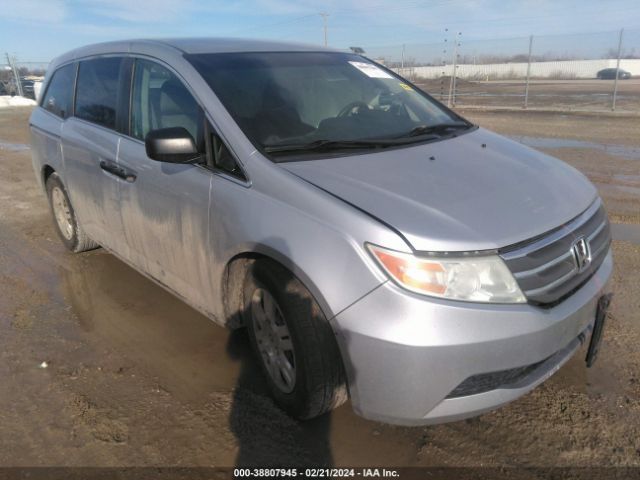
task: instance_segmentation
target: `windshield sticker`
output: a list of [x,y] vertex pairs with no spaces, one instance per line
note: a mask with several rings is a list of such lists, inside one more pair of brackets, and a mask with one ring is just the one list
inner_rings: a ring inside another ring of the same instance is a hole
[[349,63],[369,77],[374,78],[394,78],[383,70],[378,67],[374,65],[369,63],[361,62],[350,61]]
[[403,89],[407,91],[411,91],[412,92],[414,91],[412,87],[404,83],[399,83],[399,86]]

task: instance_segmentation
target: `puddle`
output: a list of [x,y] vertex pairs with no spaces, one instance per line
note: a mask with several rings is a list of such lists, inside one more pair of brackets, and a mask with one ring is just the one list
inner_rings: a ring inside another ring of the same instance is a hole
[[640,225],[632,224],[611,224],[611,228],[612,234],[614,240],[625,241],[640,244]]
[[[262,374],[253,358],[246,335],[238,332],[232,333],[209,320],[108,253],[99,251],[86,256],[81,268],[60,269],[63,294],[81,329],[107,347],[123,353],[136,366],[157,379],[159,385],[183,402],[197,409],[210,398],[230,398],[230,404],[221,403],[219,408],[227,408],[231,427],[241,447],[237,458],[244,457],[243,445],[257,445],[250,453],[263,455],[271,450],[270,443],[273,437],[293,438],[293,443],[302,444],[318,456],[348,463],[370,463],[372,457],[388,461],[411,462],[412,450],[403,444],[403,436],[416,436],[412,430],[377,424],[356,416],[349,402],[328,415],[299,424],[285,416],[268,397]],[[363,441],[367,443],[366,451],[362,449]]]
[[26,144],[6,142],[4,141],[0,141],[0,150],[3,150],[12,152],[16,152],[30,150],[30,146]]
[[168,389],[187,402],[205,398],[211,392],[228,392],[235,387],[240,368],[238,358],[244,355],[244,346],[233,344],[229,331],[218,326],[111,255],[104,253],[94,253],[81,269],[62,270],[64,296],[70,304],[81,328],[116,350],[122,351],[137,364],[142,365]]
[[617,156],[629,160],[640,160],[640,147],[636,147],[614,144],[605,144],[573,139],[542,137],[534,137],[526,136],[512,135],[508,138],[534,148],[547,148],[551,149],[568,148],[595,149],[611,155]]

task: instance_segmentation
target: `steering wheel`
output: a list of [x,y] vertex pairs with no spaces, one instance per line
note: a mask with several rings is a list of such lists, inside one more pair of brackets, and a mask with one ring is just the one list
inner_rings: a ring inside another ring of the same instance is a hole
[[368,110],[370,109],[369,105],[362,101],[355,101],[350,103],[343,108],[341,110],[336,117],[342,117],[351,116],[355,110],[359,112],[361,108]]

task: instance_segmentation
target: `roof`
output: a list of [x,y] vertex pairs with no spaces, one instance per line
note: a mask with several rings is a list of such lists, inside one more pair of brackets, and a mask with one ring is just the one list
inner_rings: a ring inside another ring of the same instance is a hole
[[192,54],[209,53],[252,52],[317,52],[322,51],[331,52],[339,52],[340,50],[313,45],[290,42],[282,42],[263,40],[256,40],[236,38],[220,38],[205,37],[201,38],[177,38],[155,39],[131,39],[92,44],[69,51],[52,60],[50,67],[54,68],[61,64],[88,56],[115,53],[135,53],[170,54],[183,53]]
[[189,54],[206,53],[247,52],[288,51],[334,51],[336,50],[314,45],[290,42],[282,42],[263,40],[259,40],[236,38],[218,38],[205,37],[201,38],[176,38],[141,40],[131,40],[132,46],[139,41],[146,42],[155,42],[171,46]]

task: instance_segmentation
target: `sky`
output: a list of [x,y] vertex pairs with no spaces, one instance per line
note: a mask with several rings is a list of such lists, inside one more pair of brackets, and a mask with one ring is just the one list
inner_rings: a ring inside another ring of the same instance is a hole
[[[0,63],[7,52],[25,62],[46,62],[72,48],[96,42],[128,38],[205,36],[259,38],[322,44],[324,40],[322,13],[326,13],[329,46],[343,48],[359,46],[370,52],[398,51],[402,43],[415,50],[420,43],[437,51],[458,34],[462,52],[472,53],[479,50],[522,51],[527,49],[529,35],[551,36],[535,42],[538,49],[593,50],[597,56],[617,45],[617,30],[625,28],[625,49],[640,52],[640,0],[462,0],[326,0],[322,2],[303,0],[0,0]],[[603,32],[596,35],[588,32]]]

